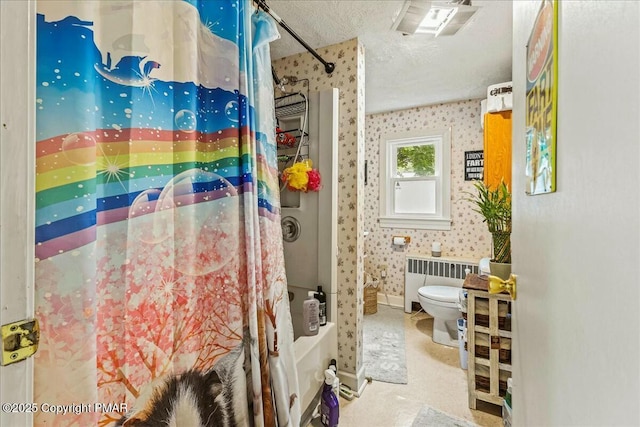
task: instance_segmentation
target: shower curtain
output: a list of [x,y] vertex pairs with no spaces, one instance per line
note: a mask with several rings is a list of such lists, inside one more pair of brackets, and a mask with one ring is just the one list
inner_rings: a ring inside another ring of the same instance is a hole
[[35,424],[51,426],[134,425],[137,420],[161,426],[181,404],[205,425],[299,425],[300,413],[282,246],[269,43],[279,36],[273,21],[246,1],[177,0],[173,1],[38,1],[36,71],[36,313],[41,325],[40,347],[35,357]]

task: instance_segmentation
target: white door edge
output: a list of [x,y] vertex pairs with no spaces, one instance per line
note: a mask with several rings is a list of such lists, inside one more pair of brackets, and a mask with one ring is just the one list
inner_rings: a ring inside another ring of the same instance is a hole
[[[6,324],[34,316],[34,298],[35,184],[35,53],[36,27],[35,0],[23,1],[0,1],[0,210],[0,324]],[[0,403],[33,404],[33,357],[25,361],[0,368]],[[10,405],[0,410],[0,426],[29,426],[33,424],[33,417],[26,406]]]

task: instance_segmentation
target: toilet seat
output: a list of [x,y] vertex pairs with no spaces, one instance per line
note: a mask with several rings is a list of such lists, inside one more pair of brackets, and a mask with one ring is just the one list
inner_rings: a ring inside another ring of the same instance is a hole
[[426,286],[419,288],[418,292],[420,296],[430,301],[432,304],[440,306],[455,308],[457,309],[457,305],[459,298],[459,294],[460,288],[448,286]]

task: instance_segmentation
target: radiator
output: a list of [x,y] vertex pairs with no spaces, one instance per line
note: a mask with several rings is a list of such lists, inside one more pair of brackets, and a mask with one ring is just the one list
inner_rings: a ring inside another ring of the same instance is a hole
[[418,289],[423,286],[436,285],[454,286],[461,287],[465,278],[467,269],[472,273],[478,273],[478,262],[472,260],[456,258],[434,257],[415,255],[407,255],[405,265],[405,287],[404,291],[405,303],[405,312],[410,313],[412,310],[412,302],[419,303],[418,296]]

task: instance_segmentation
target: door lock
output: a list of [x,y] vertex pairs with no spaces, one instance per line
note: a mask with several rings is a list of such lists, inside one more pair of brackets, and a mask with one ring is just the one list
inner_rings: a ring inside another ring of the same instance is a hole
[[36,353],[38,347],[40,330],[37,319],[28,319],[1,326],[2,346],[2,357],[0,365],[4,366],[24,360]]

